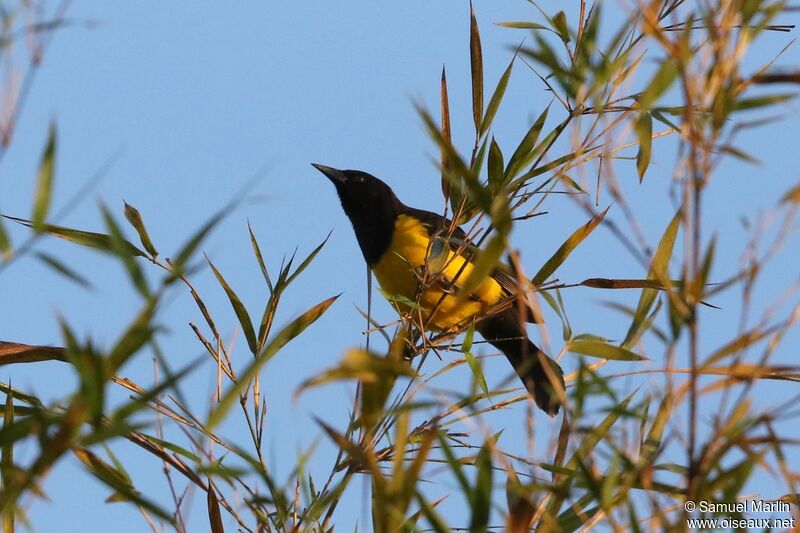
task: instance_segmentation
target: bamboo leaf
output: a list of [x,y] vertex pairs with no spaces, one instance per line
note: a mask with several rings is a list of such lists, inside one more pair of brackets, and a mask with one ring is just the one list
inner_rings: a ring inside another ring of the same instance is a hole
[[7,261],[12,257],[13,251],[12,243],[3,223],[2,219],[0,219],[0,255],[3,259]]
[[746,332],[714,351],[706,360],[702,362],[702,367],[709,367],[729,355],[745,349],[750,346],[756,343],[775,332],[778,328],[776,325],[775,327],[763,329],[757,328]]
[[32,226],[35,232],[40,232],[45,231],[45,223],[50,205],[52,193],[57,140],[56,126],[51,122],[48,132],[46,146],[39,165],[33,211],[32,218]]
[[381,356],[359,349],[354,349],[348,351],[338,366],[329,369],[305,381],[298,389],[297,395],[310,388],[333,382],[351,380],[358,380],[364,383],[376,383],[385,378],[394,378],[402,376],[415,377],[417,373],[404,361]]
[[493,194],[498,194],[502,189],[505,180],[503,156],[501,149],[492,136],[489,150],[488,167],[488,185]]
[[471,294],[479,287],[495,268],[503,253],[506,247],[505,239],[503,235],[498,232],[491,239],[485,249],[480,252],[469,275],[458,289],[457,296],[462,298]]
[[212,533],[224,533],[224,529],[222,521],[220,505],[214,488],[209,479],[207,495],[207,504],[210,527]]
[[238,296],[206,255],[207,261],[218,281],[223,288],[230,302],[236,316],[241,326],[247,342],[252,354],[256,354],[258,350],[258,344],[252,322],[248,312]]
[[209,417],[208,426],[209,430],[213,430],[224,418],[227,413],[265,364],[287,344],[323,315],[330,306],[338,297],[338,295],[323,301],[309,309],[281,330],[257,355],[255,359],[240,376],[238,381],[229,388]]
[[507,87],[516,57],[516,54],[515,54],[500,79],[491,97],[481,124],[479,134],[482,135],[488,130],[491,125],[502,100]]
[[59,347],[37,346],[0,341],[0,365],[22,363],[26,363],[55,360],[64,361],[66,358],[64,349]]
[[566,18],[564,11],[559,11],[551,20],[552,25],[554,29],[561,39],[565,44],[570,42],[570,37],[567,25]]
[[126,218],[137,232],[140,238],[140,241],[145,250],[154,258],[158,256],[158,252],[151,240],[144,224],[140,213],[136,208],[124,202],[124,213]]
[[[9,487],[13,482],[12,477],[14,469],[14,440],[9,439],[2,447],[2,457],[0,457],[0,468],[2,483],[2,487]],[[3,421],[3,428],[10,428],[14,422],[15,411],[13,401],[14,395],[12,389],[6,390],[6,397]],[[14,533],[15,527],[15,505],[6,505],[2,510],[2,515],[3,533]]]
[[648,113],[642,113],[635,125],[635,130],[638,138],[639,146],[637,157],[637,170],[641,184],[646,170],[650,163],[652,144],[652,116]]
[[470,4],[470,55],[472,90],[472,96],[473,116],[476,135],[480,135],[483,110],[483,69],[481,45],[479,30],[475,12],[471,1]]
[[641,95],[638,100],[639,105],[642,110],[649,110],[656,102],[661,95],[668,90],[678,75],[678,69],[676,63],[672,58],[668,57],[662,61],[661,65]]
[[648,358],[630,351],[599,340],[580,340],[572,339],[567,344],[567,350],[574,353],[578,353],[594,357],[611,360],[634,361],[648,360]]
[[[660,241],[649,270],[648,279],[665,280],[668,274],[668,265],[671,258],[682,213],[680,208],[668,225]],[[629,348],[639,337],[656,297],[657,289],[645,288],[642,292],[631,325],[625,338],[621,345],[622,348]]]
[[144,274],[135,259],[135,254],[132,254],[127,246],[128,242],[124,238],[121,229],[116,222],[113,216],[105,206],[101,204],[100,208],[109,234],[110,243],[115,254],[122,262],[126,269],[129,277],[132,283],[144,298],[148,298],[150,294],[150,290]]
[[248,222],[248,230],[250,237],[253,250],[256,257],[263,276],[269,288],[270,292],[273,292],[273,285],[267,270],[264,259],[257,241],[249,221]]
[[113,496],[111,501],[129,501],[151,512],[169,523],[173,523],[173,516],[155,503],[143,498],[135,489],[128,478],[120,471],[107,463],[88,449],[77,447],[72,449],[73,453],[95,477],[117,493]]
[[587,237],[591,234],[594,229],[598,226],[605,216],[610,208],[610,206],[594,217],[588,222],[576,230],[562,245],[550,259],[546,262],[532,279],[531,282],[534,286],[539,286],[546,281],[567,258],[578,245]]
[[[450,120],[449,103],[445,68],[443,65],[440,85],[441,115],[441,135],[447,144],[452,144]],[[443,144],[440,147],[441,183],[443,196],[446,202],[451,199],[452,183],[449,175],[452,171],[452,167],[449,161],[448,153]]]
[[[76,243],[80,245],[116,255],[116,253],[110,235],[72,229],[66,227],[44,224],[42,228],[42,231],[57,237]],[[124,241],[125,249],[132,255],[147,257],[146,253],[139,249],[128,241]],[[33,222],[26,219],[4,215],[0,215],[5,218],[19,223],[29,228],[33,228]]]
[[85,288],[92,288],[92,285],[90,281],[51,255],[41,252],[36,252],[36,257],[54,270],[68,279]]
[[581,282],[579,285],[593,288],[604,289],[620,289],[643,288],[661,289],[665,290],[670,287],[683,285],[680,280],[670,280],[670,285],[666,286],[660,281],[656,279],[620,279],[598,278],[590,278]]
[[290,276],[286,279],[285,286],[287,286],[301,274],[311,263],[326,244],[332,232],[332,229],[319,245],[311,251]]
[[528,131],[519,145],[512,155],[505,170],[505,181],[507,182],[514,178],[522,168],[528,164],[533,158],[532,153],[546,120],[549,109],[548,106],[540,115]]
[[493,470],[492,465],[491,452],[486,442],[479,451],[475,462],[478,470],[476,484],[470,496],[470,506],[472,514],[470,525],[470,533],[487,532],[491,508],[492,494],[492,476]]
[[462,352],[475,380],[483,391],[485,395],[489,396],[489,390],[483,371],[479,362],[471,350],[474,333],[474,325],[471,325],[465,334],[465,338],[462,344]]
[[542,24],[532,22],[514,21],[508,22],[499,22],[494,24],[499,26],[508,28],[517,29],[544,30],[552,31],[552,29]]

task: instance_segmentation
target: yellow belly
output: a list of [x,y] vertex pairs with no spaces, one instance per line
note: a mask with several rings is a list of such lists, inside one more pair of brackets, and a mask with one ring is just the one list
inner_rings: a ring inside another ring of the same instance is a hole
[[[487,277],[469,298],[459,298],[452,294],[448,294],[442,298],[443,293],[440,286],[433,285],[420,292],[420,282],[415,270],[425,265],[429,246],[429,236],[426,228],[422,223],[411,217],[401,215],[396,222],[394,236],[388,249],[373,268],[374,273],[384,291],[390,295],[410,300],[418,303],[422,324],[427,328],[433,330],[445,330],[453,327],[466,325],[473,317],[501,299],[503,292],[499,284],[491,277]],[[465,282],[472,272],[472,265],[462,257],[450,251],[445,265],[442,269],[443,279]],[[394,305],[402,312],[413,308],[395,300]]]

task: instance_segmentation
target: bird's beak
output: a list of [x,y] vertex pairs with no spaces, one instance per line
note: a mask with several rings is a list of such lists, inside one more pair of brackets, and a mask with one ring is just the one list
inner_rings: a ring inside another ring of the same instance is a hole
[[322,173],[336,185],[343,184],[347,181],[346,175],[340,170],[320,164],[312,163],[313,168],[314,167]]

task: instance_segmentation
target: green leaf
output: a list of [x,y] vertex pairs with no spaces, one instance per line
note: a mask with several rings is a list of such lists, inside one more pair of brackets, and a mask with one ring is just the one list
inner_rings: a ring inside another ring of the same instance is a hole
[[570,37],[567,25],[566,18],[564,11],[559,11],[551,20],[552,25],[554,29],[561,39],[565,44],[570,42]]
[[206,255],[207,261],[218,281],[223,288],[230,302],[236,316],[241,326],[247,342],[252,354],[256,354],[258,350],[258,344],[253,326],[252,321],[244,305],[241,301],[238,296]]
[[[10,440],[2,446],[0,461],[0,468],[2,483],[2,487],[8,487],[13,483],[12,476],[14,469],[14,440]],[[15,505],[6,505],[2,510],[2,515],[3,533],[14,533],[15,523]],[[10,388],[6,393],[6,397],[3,421],[3,428],[10,428],[14,422],[14,415],[13,392]]]
[[222,220],[229,210],[231,206],[227,206],[215,214],[182,246],[172,264],[176,274],[180,274],[188,260],[194,253],[205,238],[218,223]]
[[140,241],[146,251],[154,258],[158,256],[158,252],[151,240],[138,210],[134,207],[124,202],[124,213],[126,218],[137,232],[140,238]]
[[86,278],[82,276],[51,255],[42,252],[38,252],[34,255],[40,260],[60,274],[72,281],[85,288],[91,288],[92,286],[91,282]]
[[[451,134],[449,104],[445,67],[443,65],[440,86],[441,126],[441,136],[444,140],[446,144],[452,144]],[[449,176],[452,171],[452,167],[449,161],[448,153],[443,142],[440,147],[441,184],[443,196],[446,202],[450,200],[453,185]],[[453,198],[455,204],[459,203],[460,199]]]
[[286,345],[324,314],[329,307],[338,297],[338,295],[327,299],[314,306],[298,317],[280,331],[261,352],[257,354],[256,358],[239,377],[238,381],[228,389],[216,407],[209,416],[208,429],[213,430],[222,420],[241,394],[258,374],[262,367]]
[[567,344],[567,350],[574,353],[578,353],[594,357],[611,360],[635,361],[648,360],[648,358],[623,348],[618,347],[602,341],[596,340],[580,340],[572,339]]
[[761,96],[742,98],[736,101],[733,107],[733,111],[744,111],[756,109],[784,102],[794,98],[798,95],[794,93],[789,93],[787,94],[777,94]]
[[101,459],[94,453],[84,448],[77,447],[72,449],[74,454],[95,477],[117,493],[113,496],[111,501],[129,501],[156,515],[169,523],[173,523],[173,519],[170,513],[163,509],[155,503],[143,498],[135,489],[128,478],[121,472]]
[[111,350],[108,357],[108,370],[111,374],[116,373],[127,360],[147,343],[153,336],[154,329],[151,323],[155,314],[156,308],[158,301],[156,297],[151,297]]
[[678,75],[678,69],[676,63],[672,58],[668,57],[662,61],[661,65],[641,95],[638,100],[639,105],[641,110],[649,110],[672,84]]
[[472,96],[473,116],[476,135],[480,135],[483,110],[483,69],[481,45],[478,24],[472,3],[470,1],[470,57],[472,88]]
[[[662,282],[668,278],[668,266],[672,253],[682,213],[680,208],[668,225],[660,241],[649,270],[648,279],[654,279]],[[658,290],[646,287],[642,292],[631,325],[625,338],[621,345],[622,348],[630,348],[640,336],[642,329],[645,324],[650,310],[655,300]]]
[[514,62],[516,58],[516,53],[501,77],[491,97],[481,124],[479,134],[482,135],[488,130],[492,123],[503,97],[508,84],[513,67]]
[[270,292],[273,292],[273,287],[272,282],[269,275],[259,246],[249,221],[248,222],[248,230],[250,237],[253,250],[256,257],[263,276],[269,288]]
[[639,148],[637,154],[637,170],[640,182],[641,183],[647,168],[650,162],[652,143],[652,116],[648,113],[642,113],[636,123],[635,128],[639,144]]
[[318,254],[327,242],[332,233],[332,229],[321,243],[313,250],[308,255],[295,270],[286,280],[285,285],[287,286],[301,274],[310,264]]
[[474,333],[474,324],[470,326],[465,335],[461,350],[469,367],[473,374],[474,378],[486,396],[489,397],[489,391],[487,383],[479,361],[471,351]]
[[7,261],[12,257],[13,251],[12,243],[8,234],[1,219],[0,220],[0,255],[3,259]]
[[505,180],[506,182],[514,178],[524,166],[525,166],[535,157],[532,153],[546,120],[549,109],[548,106],[536,120],[524,137],[520,144],[511,156],[505,171]]
[[492,194],[496,195],[501,191],[505,181],[503,155],[499,146],[492,136],[489,152],[488,165],[488,184]]
[[550,259],[546,262],[532,279],[531,282],[534,286],[539,286],[546,281],[567,258],[571,253],[601,222],[610,208],[610,206],[594,217],[588,222],[576,230],[562,245]]
[[492,475],[493,473],[491,452],[487,442],[481,448],[477,455],[475,463],[478,470],[475,488],[473,490],[470,495],[470,508],[472,512],[470,527],[470,533],[484,532],[488,530],[488,526],[491,509],[492,493]]
[[150,294],[150,290],[148,286],[147,281],[141,269],[135,260],[135,256],[126,245],[128,242],[123,237],[121,229],[110,212],[102,203],[100,207],[107,228],[109,232],[109,237],[113,252],[121,260],[127,271],[131,281],[143,297],[148,298]]
[[465,297],[469,295],[482,284],[495,268],[503,253],[506,247],[505,237],[501,234],[497,233],[492,238],[484,250],[480,252],[469,275],[458,289],[457,297]]
[[548,27],[541,24],[532,22],[514,21],[508,22],[499,22],[495,24],[502,27],[517,29],[521,29],[542,30],[553,31]]
[[[44,224],[42,230],[43,231],[54,236],[76,243],[83,246],[95,249],[112,254],[117,255],[110,236],[110,235],[72,229],[66,227]],[[132,255],[147,257],[146,253],[136,247],[128,241],[124,241],[124,245],[127,251]],[[33,228],[33,222],[26,219],[4,215],[0,215],[5,218],[19,223],[29,228]]]
[[57,136],[55,125],[51,122],[48,132],[48,136],[45,149],[41,159],[38,171],[36,190],[32,218],[32,226],[35,232],[41,232],[45,230],[44,224],[46,220],[51,201],[55,163]]
[[341,362],[335,367],[326,370],[301,384],[296,394],[299,394],[310,388],[338,381],[358,380],[364,383],[376,383],[385,378],[394,378],[402,376],[415,377],[416,373],[405,361],[387,357],[383,357],[365,350],[353,349],[347,352]]

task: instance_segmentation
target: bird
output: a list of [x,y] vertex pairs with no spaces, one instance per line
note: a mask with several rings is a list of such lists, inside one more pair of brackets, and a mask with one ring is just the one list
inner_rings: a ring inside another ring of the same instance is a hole
[[[375,176],[361,170],[342,170],[315,163],[311,164],[333,183],[345,214],[349,218],[364,259],[379,283],[384,294],[392,297],[391,302],[399,312],[415,309],[419,311],[419,323],[432,331],[457,331],[473,325],[482,337],[505,355],[538,407],[552,417],[558,414],[564,395],[565,387],[562,368],[529,340],[524,323],[536,320],[531,312],[525,317],[513,303],[519,290],[516,277],[507,269],[499,266],[468,295],[458,294],[459,284],[468,279],[473,267],[476,247],[468,240],[466,233],[449,219],[436,213],[407,206],[400,201],[390,186]],[[426,271],[433,261],[439,265],[440,272],[426,278]]]

